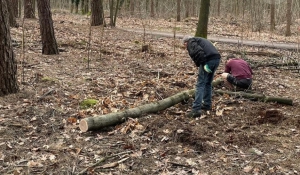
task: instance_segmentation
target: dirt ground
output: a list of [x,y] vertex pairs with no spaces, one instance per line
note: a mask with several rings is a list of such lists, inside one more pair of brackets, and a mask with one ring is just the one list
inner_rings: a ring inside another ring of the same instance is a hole
[[[237,96],[213,94],[213,111],[195,119],[184,116],[191,107],[193,99],[186,101],[154,114],[145,114],[138,118],[128,118],[125,122],[90,132],[81,132],[78,126],[80,120],[84,118],[124,110],[163,99],[194,87],[197,75],[197,70],[179,40],[139,34],[109,28],[93,27],[90,52],[87,48],[89,39],[88,19],[84,16],[61,13],[53,13],[56,38],[60,49],[60,55],[42,55],[38,20],[26,20],[24,24],[25,42],[24,55],[21,48],[22,34],[22,27],[10,29],[15,45],[15,52],[18,65],[18,74],[21,92],[0,98],[0,174],[54,174],[81,174],[148,175],[152,174],[169,175],[188,175],[283,174],[300,174],[300,147],[299,130],[300,126],[299,91],[299,72],[292,67],[282,66],[270,66],[270,64],[280,64],[298,58],[299,53],[285,50],[241,46],[217,43],[218,48],[224,57],[231,51],[237,51],[254,53],[245,57],[252,65],[269,65],[253,67],[254,75],[253,92],[270,96],[293,99],[293,105],[288,105],[258,101]],[[120,26],[142,28],[142,23],[136,19],[119,18]],[[157,31],[169,28],[172,22],[156,20],[151,22],[153,30],[158,25]],[[84,110],[80,105],[84,99],[96,99],[99,103]],[[181,33],[194,26],[194,21],[187,21],[177,25],[183,26]],[[295,36],[288,38],[273,34],[271,38],[278,38],[278,41],[286,41],[295,42]],[[226,21],[214,19],[217,25],[228,29]],[[141,47],[146,44],[150,46],[148,52],[142,52]],[[222,61],[217,73],[222,72],[224,65]],[[210,34],[219,33],[214,28],[209,30]],[[264,52],[272,56],[255,54]],[[262,34],[263,38],[267,39],[269,34]],[[134,25],[127,21],[135,21]],[[214,89],[222,89],[221,85]]]

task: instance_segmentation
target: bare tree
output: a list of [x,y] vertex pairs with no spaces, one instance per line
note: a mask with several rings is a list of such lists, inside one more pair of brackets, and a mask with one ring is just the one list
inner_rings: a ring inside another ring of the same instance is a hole
[[221,4],[221,0],[218,0],[217,3],[217,15],[220,16],[221,12],[220,14]]
[[11,1],[13,5],[12,4],[13,13],[15,17],[19,17],[18,10],[19,5],[19,1],[17,0],[13,0]]
[[6,0],[7,6],[8,6],[9,16],[9,23],[11,27],[18,27],[18,24],[17,24],[15,15],[13,7],[12,2],[11,0]]
[[17,65],[14,57],[13,48],[11,43],[11,39],[9,23],[8,19],[9,17],[8,10],[6,2],[6,0],[0,0],[0,96],[3,96],[9,94],[18,92],[19,90],[17,82]]
[[92,0],[91,5],[91,11],[92,9],[91,18],[91,24],[92,26],[96,26],[104,24],[103,13],[103,1],[101,0]]
[[79,5],[80,0],[75,0],[75,13],[77,14],[78,13]]
[[270,15],[270,31],[274,31],[275,29],[275,0],[271,0],[270,9],[271,10]]
[[82,14],[87,14],[89,9],[89,0],[81,0],[81,8]]
[[129,4],[130,7],[130,14],[133,15],[135,10],[135,0],[129,0],[130,2],[129,1],[130,5]]
[[24,0],[24,18],[35,18],[34,2],[34,0]]
[[197,28],[195,36],[206,38],[207,38],[207,31],[209,15],[210,1],[211,0],[201,0],[200,11],[200,12]]
[[184,0],[185,12],[185,18],[188,18],[190,15],[189,11],[190,13],[190,0]]
[[287,19],[286,29],[285,36],[291,36],[291,28],[290,28],[292,21],[291,23],[292,19],[292,10],[291,12],[292,6],[292,0],[287,0],[287,6],[286,21]]
[[38,12],[39,16],[40,30],[42,41],[42,54],[51,55],[55,54],[59,54],[59,52],[57,44],[55,37],[53,25],[53,22],[51,13],[49,0],[38,0]]
[[181,1],[182,0],[177,0],[177,21],[180,21],[181,19],[181,14],[180,16],[181,9],[181,5],[180,7]]
[[116,25],[116,21],[118,12],[120,5],[120,0],[116,0],[116,3],[115,0],[109,0],[110,14],[110,26],[115,27]]
[[154,0],[151,0],[150,5],[150,16],[153,17],[155,16],[154,9]]

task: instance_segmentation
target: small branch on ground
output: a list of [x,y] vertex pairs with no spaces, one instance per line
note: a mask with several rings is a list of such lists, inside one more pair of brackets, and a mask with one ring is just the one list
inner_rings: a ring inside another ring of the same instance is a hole
[[[97,162],[86,168],[77,174],[78,175],[82,175],[86,173],[90,168],[93,168],[99,165],[103,162],[110,158],[126,154],[131,153],[131,151],[128,151],[124,152],[120,152],[122,153],[115,154],[108,156],[104,157],[101,159],[97,161]],[[125,160],[125,158],[117,162],[120,163],[124,161],[128,159],[127,158]]]

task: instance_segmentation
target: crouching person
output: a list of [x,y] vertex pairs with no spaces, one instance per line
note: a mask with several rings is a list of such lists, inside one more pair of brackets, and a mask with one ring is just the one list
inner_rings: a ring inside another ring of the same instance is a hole
[[237,58],[233,55],[229,55],[226,60],[224,73],[222,73],[222,78],[224,79],[225,85],[225,86],[231,90],[250,90],[252,85],[252,77],[253,73],[251,68],[248,63],[244,60],[239,58]]

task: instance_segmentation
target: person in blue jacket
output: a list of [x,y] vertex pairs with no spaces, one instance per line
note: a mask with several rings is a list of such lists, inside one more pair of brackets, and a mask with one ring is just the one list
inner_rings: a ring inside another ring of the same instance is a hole
[[198,37],[185,36],[183,39],[183,43],[187,50],[189,55],[195,64],[198,68],[198,75],[195,92],[195,98],[192,106],[192,110],[186,115],[189,117],[195,118],[201,116],[201,110],[212,110],[212,83],[214,76],[215,72],[217,69],[220,63],[221,56],[215,46],[208,40],[204,38]]

